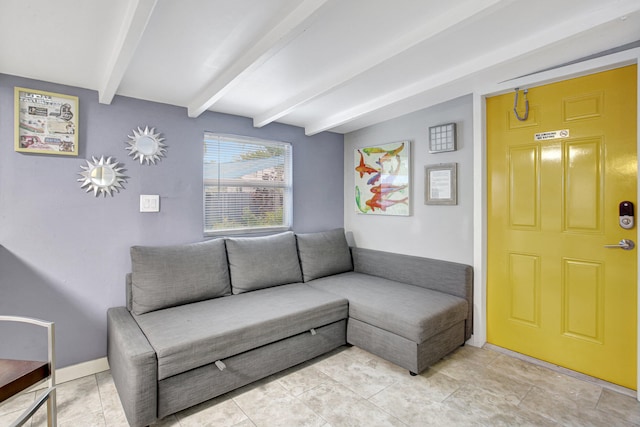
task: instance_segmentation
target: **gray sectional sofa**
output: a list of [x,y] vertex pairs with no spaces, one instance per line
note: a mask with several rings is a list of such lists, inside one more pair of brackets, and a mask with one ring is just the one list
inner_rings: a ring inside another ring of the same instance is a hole
[[127,306],[108,309],[108,358],[112,375],[130,425],[143,426],[169,415],[330,351],[347,343],[361,347],[416,374],[464,343],[470,337],[472,329],[472,268],[462,264],[349,247],[342,229],[318,233],[296,234],[288,232],[271,236],[227,238],[177,246],[131,248],[132,273],[127,276]]

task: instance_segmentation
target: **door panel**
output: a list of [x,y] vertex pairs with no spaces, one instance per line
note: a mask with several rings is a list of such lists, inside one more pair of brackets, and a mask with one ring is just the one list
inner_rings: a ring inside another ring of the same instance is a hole
[[603,344],[603,328],[604,322],[602,301],[604,285],[602,263],[598,263],[589,261],[564,258],[563,265],[562,296],[563,300],[562,313],[563,324],[562,331],[565,336],[586,340],[594,343]]
[[511,253],[509,257],[509,285],[511,309],[510,318],[513,321],[522,322],[531,326],[539,327],[540,312],[539,308],[540,278],[540,257],[533,255]]
[[509,147],[509,167],[510,195],[509,202],[510,223],[512,228],[522,228],[537,229],[539,224],[538,220],[539,204],[539,147],[535,146],[526,146],[522,147]]
[[[615,244],[622,239],[637,240],[636,229],[624,230],[618,224],[618,204],[626,199],[636,203],[637,162],[636,143],[636,65],[529,89],[530,114],[527,121],[518,121],[513,113],[513,93],[487,99],[488,228],[487,309],[488,342],[630,388],[636,389],[636,311],[637,279],[636,250],[606,249],[604,245]],[[537,133],[562,131],[550,139],[534,138]]]
[[601,232],[602,205],[601,192],[603,175],[601,157],[601,140],[568,142],[565,143],[564,165],[564,194],[565,206],[563,214],[565,231],[581,233],[596,232]]

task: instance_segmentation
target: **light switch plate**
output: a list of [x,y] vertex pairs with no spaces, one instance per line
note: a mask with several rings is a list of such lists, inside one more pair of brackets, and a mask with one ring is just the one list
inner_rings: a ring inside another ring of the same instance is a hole
[[159,204],[160,196],[158,195],[140,195],[140,212],[159,212],[160,208]]

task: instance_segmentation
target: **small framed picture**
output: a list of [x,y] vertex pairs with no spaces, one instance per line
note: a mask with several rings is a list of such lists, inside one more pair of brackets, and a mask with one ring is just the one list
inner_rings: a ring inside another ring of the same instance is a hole
[[429,153],[436,153],[454,151],[457,149],[456,136],[456,123],[449,123],[446,124],[435,126],[429,128]]
[[457,205],[457,163],[449,163],[445,164],[429,165],[425,166],[425,204],[430,205]]
[[42,91],[16,87],[15,92],[15,152],[78,156],[78,97]]

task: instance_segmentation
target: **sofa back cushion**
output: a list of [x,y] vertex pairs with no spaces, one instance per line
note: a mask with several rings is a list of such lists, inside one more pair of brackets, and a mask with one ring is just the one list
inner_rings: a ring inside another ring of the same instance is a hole
[[165,308],[231,294],[229,274],[224,239],[215,239],[209,241],[180,245],[152,247],[146,246],[131,246],[132,278],[131,288],[132,310],[137,315]]
[[322,232],[297,234],[297,239],[298,249],[303,276],[305,282],[322,277],[354,270],[350,251],[343,228]]
[[297,254],[295,235],[291,231],[270,236],[250,237],[227,238],[226,243],[233,294],[237,294],[258,289],[303,281]]

